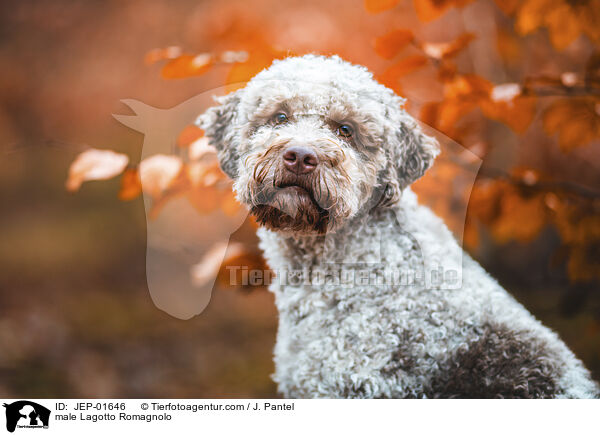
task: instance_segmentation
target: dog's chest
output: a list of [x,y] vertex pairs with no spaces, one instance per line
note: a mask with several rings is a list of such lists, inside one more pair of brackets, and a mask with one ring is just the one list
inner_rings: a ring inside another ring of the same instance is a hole
[[[438,318],[438,314],[446,311],[442,302],[424,299],[418,300],[400,295],[391,296],[378,289],[366,287],[353,295],[338,299],[335,291],[326,293],[307,288],[286,287],[278,289],[276,293],[280,310],[280,322],[275,352],[276,370],[275,378],[285,394],[300,397],[381,397],[418,396],[423,382],[423,376],[435,361],[446,335],[447,319]],[[434,346],[431,338],[437,338],[439,343]]]
[[[278,275],[279,280],[270,287],[275,294],[280,318],[275,354],[276,371],[274,378],[281,392],[290,397],[421,397],[427,380],[447,351],[457,345],[450,331],[456,330],[460,317],[440,294],[415,282],[404,282],[402,276],[414,278],[414,272],[422,271],[423,257],[414,239],[392,225],[378,225],[360,227],[355,233],[341,235],[339,239],[326,239],[317,244],[313,240],[298,245],[267,231],[259,231],[261,244],[270,266]],[[370,272],[399,272],[400,284],[382,285]],[[289,272],[295,270],[314,273],[303,276],[304,282],[291,282]]]

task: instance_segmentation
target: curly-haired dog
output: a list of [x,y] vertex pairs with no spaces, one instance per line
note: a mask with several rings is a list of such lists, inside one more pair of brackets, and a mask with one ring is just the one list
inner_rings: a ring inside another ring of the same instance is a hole
[[424,134],[414,119],[403,109],[403,99],[375,81],[366,69],[343,61],[338,57],[305,56],[278,61],[251,80],[244,88],[218,99],[219,104],[198,117],[198,122],[217,149],[222,169],[234,180],[234,188],[240,201],[247,204],[261,226],[259,234],[266,259],[279,278],[271,286],[281,316],[275,352],[276,371],[274,378],[285,397],[360,397],[369,398],[432,397],[511,397],[534,398],[561,397],[596,397],[600,391],[580,362],[554,333],[539,323],[469,256],[464,254],[442,221],[418,202],[408,186],[425,172],[438,152],[438,142]]

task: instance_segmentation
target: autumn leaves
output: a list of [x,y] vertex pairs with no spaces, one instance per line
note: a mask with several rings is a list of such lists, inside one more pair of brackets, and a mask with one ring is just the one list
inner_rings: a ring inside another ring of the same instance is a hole
[[[480,231],[486,231],[497,245],[516,240],[527,243],[539,236],[544,228],[553,227],[561,240],[566,267],[572,279],[588,281],[599,277],[590,252],[600,252],[599,216],[600,212],[599,194],[560,181],[559,174],[517,159],[502,168],[495,168],[492,153],[503,154],[509,138],[518,151],[516,156],[556,152],[561,162],[570,161],[579,152],[595,145],[600,138],[600,0],[515,0],[488,2],[485,10],[497,25],[485,39],[476,30],[455,26],[454,37],[430,39],[422,36],[421,27],[451,12],[460,13],[484,0],[364,0],[364,8],[356,11],[362,19],[392,16],[401,8],[413,8],[414,21],[405,26],[389,25],[375,34],[363,36],[373,43],[368,53],[356,54],[366,66],[384,65],[375,71],[378,80],[402,95],[407,78],[425,87],[439,89],[438,95],[417,106],[410,100],[408,108],[423,121],[472,151],[487,163],[471,193],[470,186],[458,182],[462,168],[442,154],[432,169],[415,187],[423,200],[429,203],[456,231],[463,230],[465,244],[473,250],[480,245]],[[218,167],[215,154],[198,128],[188,126],[172,139],[174,153],[149,156],[136,165],[130,162],[127,156],[107,150],[88,150],[77,157],[70,169],[67,188],[75,192],[84,181],[112,178],[122,173],[119,199],[135,199],[142,191],[152,199],[151,217],[155,217],[166,203],[174,198],[186,198],[200,214],[221,210],[228,216],[240,210],[227,179]],[[235,21],[226,32],[208,34],[206,43],[214,47],[214,52],[193,53],[178,47],[159,48],[149,52],[145,59],[147,64],[161,63],[161,76],[166,79],[180,79],[207,74],[218,68],[225,68],[225,84],[229,90],[240,86],[277,58],[296,53],[293,46],[285,53],[255,21],[245,26]],[[494,68],[507,70],[494,78],[469,67],[469,60],[478,49],[495,55]],[[323,40],[312,51],[327,53],[332,49]],[[462,214],[468,202],[470,207],[465,222]]]
[[220,209],[227,215],[234,215],[241,210],[239,203],[235,200],[229,180],[220,170],[214,148],[209,146],[202,130],[194,126],[187,126],[176,140],[177,147],[183,151],[182,155],[155,154],[141,161],[138,166],[128,166],[129,160],[128,156],[109,150],[90,149],[81,153],[71,165],[66,185],[68,191],[77,191],[84,181],[110,179],[122,173],[121,185],[118,195],[120,200],[132,200],[143,192],[152,199],[152,205],[149,211],[149,218],[156,217],[164,205],[169,201],[177,197],[183,196],[201,213],[209,213]]
[[[522,76],[521,81],[495,84],[471,71],[462,72],[457,57],[466,50],[476,38],[472,33],[465,33],[450,41],[433,43],[419,40],[409,29],[394,29],[376,39],[374,49],[379,56],[393,62],[378,78],[401,95],[404,76],[417,74],[424,80],[429,76],[422,71],[434,69],[437,81],[442,87],[442,100],[425,102],[420,108],[419,118],[485,158],[492,147],[503,147],[502,143],[494,143],[488,121],[497,121],[508,126],[524,147],[535,145],[521,139],[525,134],[540,139],[540,133],[556,139],[561,152],[568,153],[600,140],[600,57],[596,49],[600,41],[600,0],[569,1],[565,0],[496,0],[496,4],[505,16],[498,19],[512,24],[498,26],[496,48],[500,57],[516,76]],[[544,228],[554,228],[561,238],[561,255],[570,278],[575,281],[591,281],[600,279],[600,265],[595,259],[600,248],[600,206],[599,193],[558,181],[536,169],[520,165],[508,171],[489,167],[481,174],[469,197],[460,194],[454,185],[462,171],[442,154],[434,168],[414,186],[421,198],[436,210],[457,231],[462,231],[465,245],[474,250],[480,243],[480,229],[484,228],[499,245],[515,240],[526,243],[538,237]],[[553,65],[547,54],[544,75],[525,66],[527,49],[542,53],[564,50],[582,35],[586,35],[589,41],[580,41],[580,51],[591,54],[588,58],[572,63],[567,70],[560,71],[560,62]],[[461,8],[474,2],[470,0],[414,0],[413,5],[418,19],[423,22],[434,20],[452,7]],[[365,9],[372,14],[391,13],[402,2],[386,0],[365,0]],[[543,40],[526,41],[525,37],[546,28],[551,47],[546,47]],[[465,207],[468,200],[469,206],[466,222],[456,222],[462,203]]]

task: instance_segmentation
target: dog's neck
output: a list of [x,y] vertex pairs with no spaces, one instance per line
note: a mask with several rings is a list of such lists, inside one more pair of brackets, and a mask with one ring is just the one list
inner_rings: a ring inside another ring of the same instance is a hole
[[287,267],[303,269],[321,266],[325,263],[335,263],[342,264],[347,262],[348,256],[357,253],[347,251],[352,249],[353,241],[360,235],[374,232],[383,224],[387,225],[391,224],[398,225],[401,230],[402,223],[398,220],[398,216],[402,216],[403,198],[392,207],[366,209],[358,213],[336,229],[325,234],[300,234],[289,232],[276,232],[262,228],[259,232],[259,237],[273,241],[285,248],[279,253],[270,252],[266,244],[264,246],[265,256],[269,261],[271,256],[284,255],[280,260],[286,263]]

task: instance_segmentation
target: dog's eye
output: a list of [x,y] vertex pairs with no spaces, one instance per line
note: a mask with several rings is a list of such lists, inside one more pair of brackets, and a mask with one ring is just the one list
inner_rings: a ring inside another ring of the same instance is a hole
[[337,132],[340,136],[347,138],[351,137],[353,134],[353,130],[351,126],[346,124],[343,124],[338,127]]
[[288,118],[286,114],[284,113],[278,113],[273,116],[273,122],[278,125],[287,122]]

